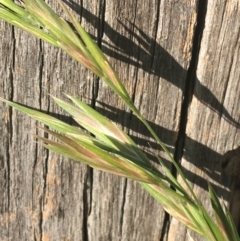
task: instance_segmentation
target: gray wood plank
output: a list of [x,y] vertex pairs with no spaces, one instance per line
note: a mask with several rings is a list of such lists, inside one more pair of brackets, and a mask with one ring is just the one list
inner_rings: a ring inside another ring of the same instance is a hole
[[[220,183],[219,164],[221,154],[239,144],[239,93],[239,69],[239,4],[235,1],[216,3],[202,1],[201,6],[206,8],[206,17],[203,10],[198,8],[198,1],[129,1],[69,1],[65,2],[101,47],[119,74],[135,103],[182,166],[185,173],[195,190],[206,206],[210,207],[206,192],[207,187],[205,178],[212,183],[220,196],[227,200],[229,193]],[[36,133],[36,122],[0,103],[1,112],[0,123],[0,216],[0,240],[107,240],[192,240],[203,240],[191,232],[187,234],[187,229],[167,216],[160,205],[155,201],[135,182],[95,170],[47,151],[36,143],[32,133]],[[166,158],[147,131],[125,106],[105,84],[61,51],[0,21],[0,70],[0,96],[45,111],[70,123],[74,123],[66,114],[53,103],[48,94],[63,98],[63,92],[76,96],[90,104],[125,130],[144,150],[152,161],[156,162],[155,154]],[[196,39],[200,34],[197,23],[206,21],[202,38]],[[54,9],[62,13],[55,1],[48,1]],[[192,83],[194,88],[191,94],[191,86],[185,86]]]
[[[106,5],[104,32],[102,43],[102,48],[118,71],[135,103],[173,153],[178,133],[181,108],[186,77],[191,55],[192,37],[196,21],[196,3],[193,1],[186,6],[182,3],[166,6],[165,3],[140,1],[129,2],[113,1]],[[166,240],[168,219],[160,206],[153,200],[137,185],[131,181],[119,181],[124,189],[115,186],[114,190],[121,190],[117,193],[113,192],[110,183],[116,183],[116,178],[94,171],[93,182],[100,183],[94,187],[93,198],[93,208],[90,217],[90,225],[94,228],[90,232],[90,240],[96,240],[96,233],[101,233],[100,240]],[[152,160],[156,161],[154,155],[162,153],[149,134],[134,116],[124,112],[125,108],[121,103],[101,81],[99,85],[100,90],[97,101],[97,109],[104,110],[108,117],[120,124],[149,155]],[[112,226],[102,223],[106,215],[107,221],[112,218]],[[106,192],[103,205],[100,201],[101,194]],[[95,222],[99,214],[102,221]],[[117,206],[112,212],[112,205]]]
[[[226,188],[226,183],[222,183],[221,172],[220,167],[221,155],[227,151],[239,146],[239,129],[240,125],[239,120],[240,113],[239,108],[240,101],[239,96],[240,87],[239,82],[240,71],[239,70],[240,59],[239,42],[240,24],[239,15],[240,13],[239,2],[235,1],[221,2],[208,1],[207,12],[205,20],[205,26],[201,42],[193,95],[189,108],[185,142],[184,153],[181,163],[190,179],[195,191],[203,202],[205,206],[210,208],[210,203],[207,192],[207,180],[211,183],[219,196],[228,202],[229,196],[229,192]],[[185,228],[173,219],[170,230],[171,240],[179,240],[176,235]],[[189,240],[191,235],[195,240],[202,240],[190,232],[190,236],[187,236],[185,240]]]

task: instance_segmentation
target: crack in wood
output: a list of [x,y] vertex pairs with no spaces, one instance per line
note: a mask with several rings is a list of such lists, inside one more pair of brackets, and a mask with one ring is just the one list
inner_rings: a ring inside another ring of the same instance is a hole
[[[179,130],[175,146],[174,156],[174,160],[181,166],[181,160],[183,156],[184,152],[184,148],[186,135],[186,131],[188,116],[188,109],[193,97],[195,81],[196,81],[196,72],[198,61],[201,41],[205,25],[205,21],[207,10],[207,0],[198,0],[197,17],[197,22],[194,34],[193,36],[192,53],[189,67],[187,71],[186,84],[185,82],[184,98],[182,104],[180,118],[179,126]],[[168,216],[164,219],[163,227],[171,222],[169,214],[164,214]],[[174,165],[172,163],[172,174],[177,178],[177,171]],[[169,224],[164,232],[169,233],[170,226]]]
[[126,178],[124,181],[123,193],[122,202],[121,211],[120,216],[121,214],[119,221],[120,219],[120,225],[119,223],[120,229],[120,235],[122,238],[123,229],[123,225],[124,213],[124,209],[126,202],[126,194],[128,181]]
[[[196,80],[196,70],[198,62],[199,53],[201,40],[205,24],[205,20],[207,9],[207,0],[203,0],[198,2],[197,22],[193,39],[192,52],[192,59],[191,57],[189,68],[188,67],[184,94],[184,99],[182,105],[180,119],[179,129],[178,136],[176,142],[174,156],[175,161],[180,165],[180,161],[183,155],[186,134],[186,130],[188,114],[188,108],[191,102],[193,96],[195,80]],[[172,171],[175,177],[177,175],[176,170],[172,164]]]

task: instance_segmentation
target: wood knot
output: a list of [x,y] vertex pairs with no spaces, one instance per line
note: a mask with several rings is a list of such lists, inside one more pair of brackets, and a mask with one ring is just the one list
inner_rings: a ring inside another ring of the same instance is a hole
[[221,161],[222,175],[226,175],[230,183],[230,191],[231,193],[229,203],[229,210],[233,218],[233,220],[238,231],[239,236],[240,234],[240,145],[238,148],[228,151],[224,154]]

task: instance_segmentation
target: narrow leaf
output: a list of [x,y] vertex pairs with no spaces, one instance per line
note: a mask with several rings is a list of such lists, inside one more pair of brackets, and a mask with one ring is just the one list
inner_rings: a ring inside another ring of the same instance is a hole
[[52,128],[53,129],[62,133],[71,133],[78,134],[82,135],[83,134],[82,130],[67,124],[66,123],[59,120],[58,119],[51,116],[43,113],[39,111],[31,109],[28,107],[24,107],[23,105],[17,104],[13,102],[5,100],[1,98],[0,99],[0,100],[4,102],[18,110],[28,115],[34,119],[39,121],[44,124]]

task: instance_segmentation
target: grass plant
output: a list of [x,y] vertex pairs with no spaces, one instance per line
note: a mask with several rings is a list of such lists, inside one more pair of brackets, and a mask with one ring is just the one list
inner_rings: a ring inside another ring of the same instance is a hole
[[5,21],[63,50],[82,64],[100,78],[115,92],[146,127],[166,154],[185,184],[181,185],[177,179],[165,165],[161,162],[164,172],[160,172],[157,168],[153,166],[147,157],[134,141],[115,124],[75,97],[67,95],[71,103],[52,97],[55,102],[75,119],[82,128],[74,127],[51,116],[7,100],[0,99],[9,105],[48,126],[44,131],[53,136],[57,141],[51,140],[42,136],[35,136],[48,149],[88,165],[94,168],[138,181],[146,191],[150,193],[164,208],[168,213],[193,230],[211,241],[240,241],[239,237],[228,210],[220,204],[219,200],[211,186],[209,184],[209,196],[215,216],[213,220],[196,196],[177,163],[165,146],[135,106],[121,81],[109,62],[97,45],[73,15],[60,0],[58,2],[68,17],[74,28],[70,27],[68,23],[56,13],[42,0],[25,0],[16,2],[8,0],[0,0],[0,19]]

